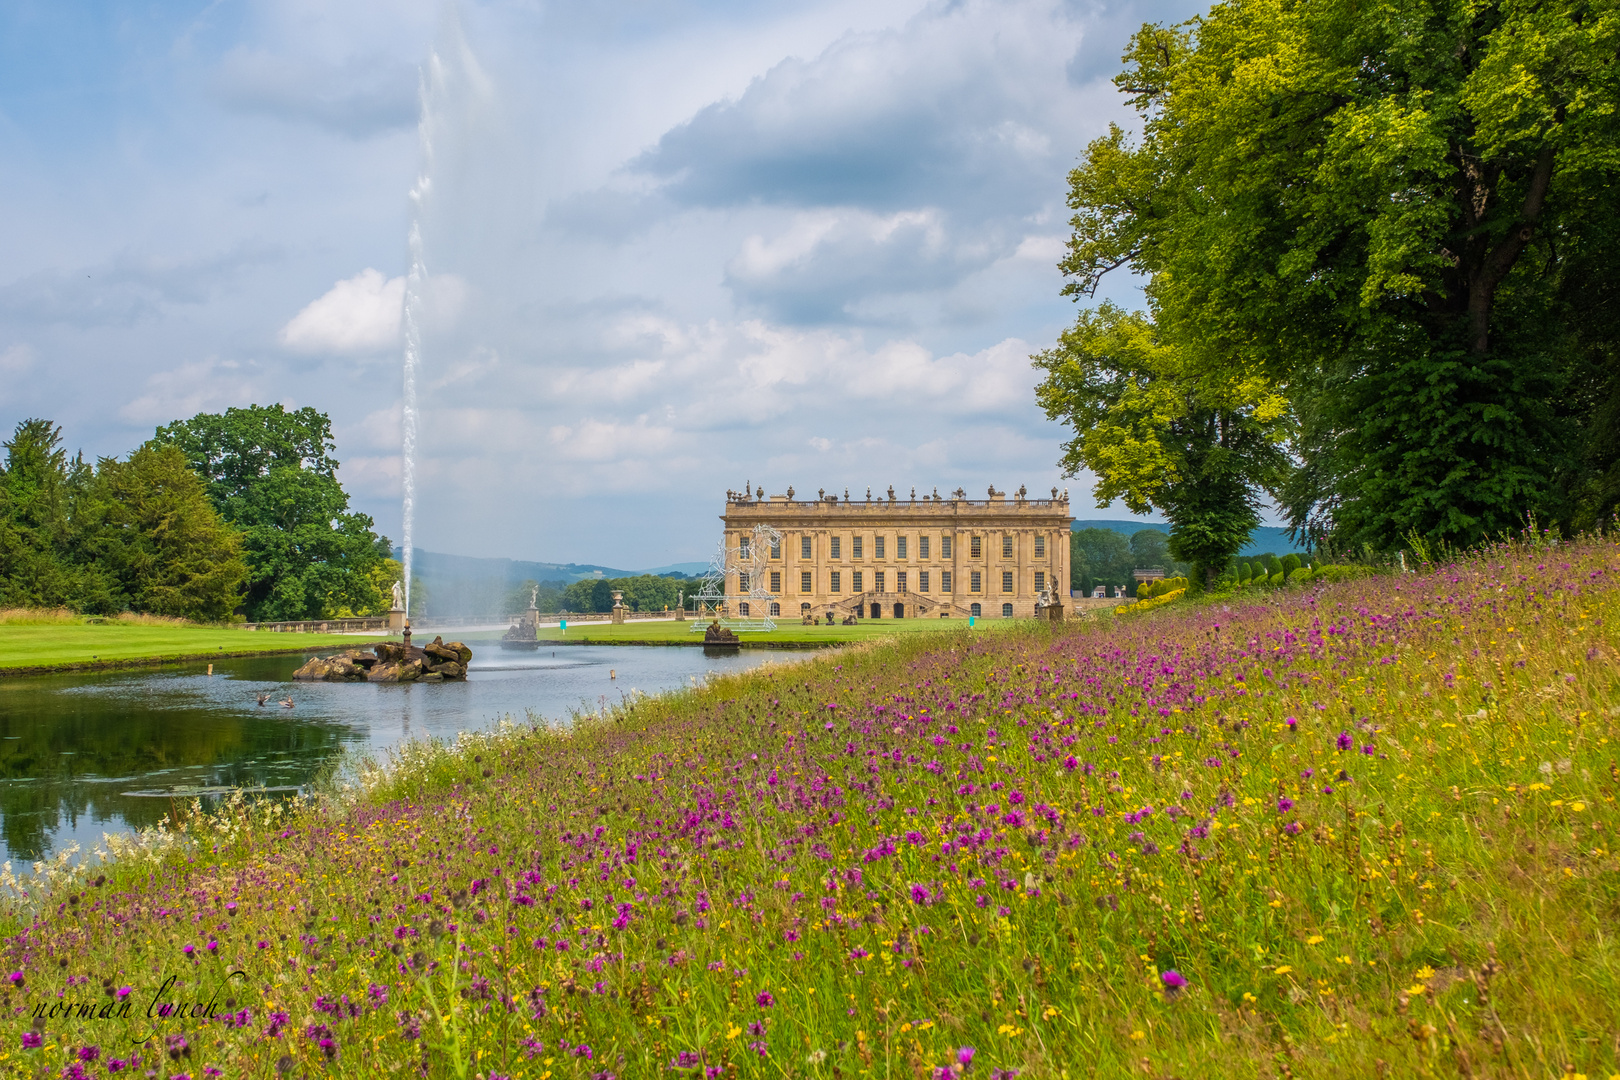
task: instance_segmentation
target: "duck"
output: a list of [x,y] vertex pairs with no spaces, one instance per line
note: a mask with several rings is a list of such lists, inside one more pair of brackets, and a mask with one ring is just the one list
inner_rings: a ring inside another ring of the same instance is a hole
[[257,703],[259,707],[265,707],[270,695],[267,693],[262,693],[257,696]]
[[290,696],[289,698],[281,700],[280,703],[284,708],[294,708],[294,701]]

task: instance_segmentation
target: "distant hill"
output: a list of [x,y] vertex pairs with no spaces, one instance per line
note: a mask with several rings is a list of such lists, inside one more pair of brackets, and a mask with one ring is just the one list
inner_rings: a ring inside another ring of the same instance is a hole
[[[1286,528],[1275,526],[1259,526],[1253,532],[1248,543],[1239,551],[1239,555],[1250,556],[1268,552],[1279,556],[1289,552],[1303,550],[1290,539]],[[1108,529],[1128,536],[1143,529],[1151,529],[1168,534],[1170,527],[1168,523],[1136,520],[1076,520],[1072,526],[1076,530],[1091,528]]]

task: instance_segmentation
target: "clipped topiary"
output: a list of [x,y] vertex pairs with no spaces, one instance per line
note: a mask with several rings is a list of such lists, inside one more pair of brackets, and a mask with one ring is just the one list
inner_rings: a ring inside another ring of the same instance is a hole
[[1281,560],[1281,571],[1286,582],[1294,573],[1300,569],[1301,562],[1297,554],[1290,553]]

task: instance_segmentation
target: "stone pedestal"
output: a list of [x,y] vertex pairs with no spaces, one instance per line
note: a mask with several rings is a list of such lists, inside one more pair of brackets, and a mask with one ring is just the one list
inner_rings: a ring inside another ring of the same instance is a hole
[[624,624],[627,608],[623,602],[623,593],[619,590],[613,590],[611,594],[613,603],[610,613],[611,624],[620,625]]
[[403,608],[393,607],[388,614],[388,632],[395,634],[403,633],[406,614]]

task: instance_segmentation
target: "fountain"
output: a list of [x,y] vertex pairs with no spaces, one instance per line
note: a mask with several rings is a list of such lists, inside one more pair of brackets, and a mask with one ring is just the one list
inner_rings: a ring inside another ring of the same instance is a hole
[[533,651],[539,648],[538,634],[539,614],[537,607],[538,587],[531,587],[531,603],[529,609],[511,625],[501,639],[500,646],[503,650]]

